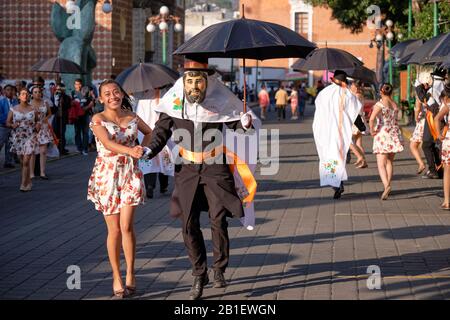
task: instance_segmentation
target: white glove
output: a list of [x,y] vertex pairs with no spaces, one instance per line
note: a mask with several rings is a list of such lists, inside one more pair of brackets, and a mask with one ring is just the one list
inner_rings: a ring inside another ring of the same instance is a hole
[[241,111],[241,123],[244,128],[246,130],[250,128],[252,124],[252,117],[250,113],[248,112],[244,114]]
[[147,147],[143,147],[143,154],[141,158],[141,159],[145,160],[149,158],[152,154],[152,150],[151,149]]

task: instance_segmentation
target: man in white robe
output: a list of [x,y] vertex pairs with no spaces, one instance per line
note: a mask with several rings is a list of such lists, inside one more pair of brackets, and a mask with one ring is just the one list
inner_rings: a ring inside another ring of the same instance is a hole
[[347,87],[347,76],[345,72],[337,69],[332,80],[332,84],[322,90],[317,96],[315,102],[316,109],[313,122],[313,131],[315,143],[320,160],[320,165],[319,169],[321,186],[332,186],[335,191],[334,198],[338,199],[344,191],[343,182],[347,180],[348,178],[345,166],[347,153],[352,142],[352,125],[356,119],[361,108],[361,103],[357,98]]

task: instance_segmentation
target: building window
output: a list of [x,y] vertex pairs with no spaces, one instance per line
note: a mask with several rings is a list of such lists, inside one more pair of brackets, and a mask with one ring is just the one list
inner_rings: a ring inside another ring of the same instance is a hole
[[308,13],[306,12],[296,12],[295,15],[295,31],[307,39],[308,39],[308,27],[309,23],[308,18]]

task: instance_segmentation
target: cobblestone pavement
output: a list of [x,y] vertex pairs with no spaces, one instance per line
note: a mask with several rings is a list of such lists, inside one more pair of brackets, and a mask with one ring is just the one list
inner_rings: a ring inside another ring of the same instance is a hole
[[[275,176],[258,176],[259,187],[256,198],[257,226],[252,232],[242,228],[238,221],[230,220],[231,258],[226,274],[229,286],[223,289],[215,289],[208,285],[204,292],[204,299],[450,299],[450,213],[439,210],[442,180],[424,180],[415,174],[416,165],[407,149],[396,158],[392,197],[386,201],[379,200],[382,189],[374,156],[368,151],[369,169],[356,169],[352,164],[348,165],[350,179],[346,184],[346,190],[341,200],[332,200],[332,188],[319,188],[318,161],[311,130],[313,107],[308,105],[308,117],[303,121],[275,121],[275,112],[271,112],[265,128],[280,128],[280,170]],[[0,299],[110,299],[112,280],[105,247],[106,227],[102,216],[86,198],[87,182],[96,155],[91,152],[88,157],[74,156],[49,163],[48,169],[49,181],[35,180],[32,193],[19,193],[19,173],[15,170],[0,173]],[[179,222],[168,217],[169,198],[156,192],[155,197],[137,210],[135,222],[137,237],[137,271],[138,299],[187,299],[192,280],[189,262],[183,245]],[[66,286],[68,265],[78,265],[81,269],[81,289],[69,290]],[[381,289],[369,290],[367,286],[367,267],[375,264],[381,268]],[[206,212],[202,219],[210,264],[212,259],[211,235]],[[366,150],[371,151],[372,137],[364,137]]]

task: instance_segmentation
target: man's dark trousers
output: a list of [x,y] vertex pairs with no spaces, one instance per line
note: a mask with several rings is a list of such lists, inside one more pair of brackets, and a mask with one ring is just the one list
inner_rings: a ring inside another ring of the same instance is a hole
[[425,121],[423,137],[422,149],[426,158],[430,173],[436,173],[436,165],[439,165],[440,163],[439,151],[436,145],[433,137],[431,134],[429,126],[427,121]]
[[198,276],[206,274],[207,270],[207,255],[203,235],[200,226],[201,201],[208,201],[209,211],[209,216],[211,227],[214,260],[213,269],[224,273],[229,261],[229,249],[228,224],[226,218],[229,213],[227,209],[216,200],[214,193],[209,190],[208,186],[200,181],[198,186],[189,217],[183,214],[183,224],[182,233],[184,241],[192,266],[194,276]]

